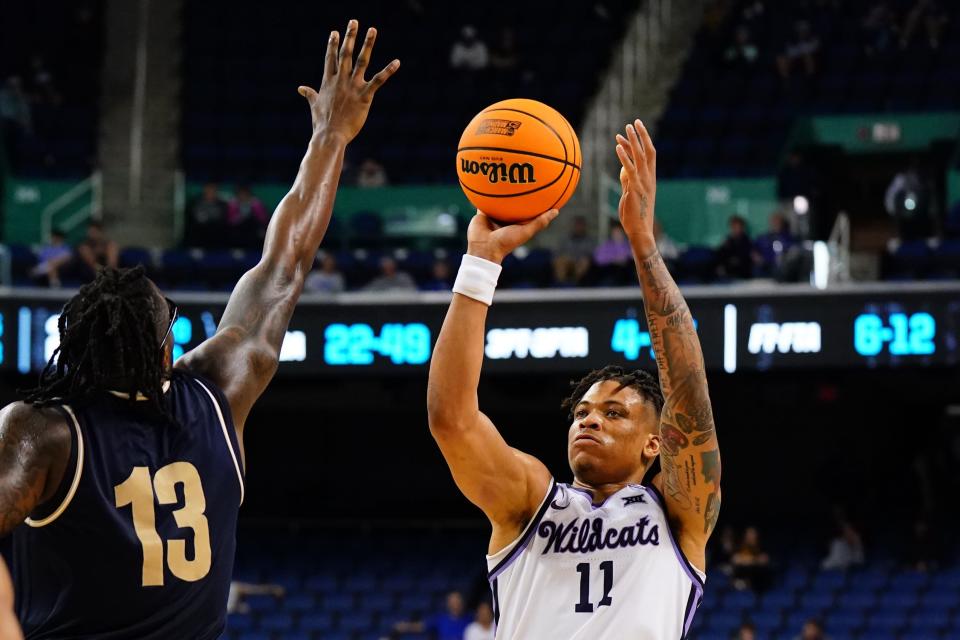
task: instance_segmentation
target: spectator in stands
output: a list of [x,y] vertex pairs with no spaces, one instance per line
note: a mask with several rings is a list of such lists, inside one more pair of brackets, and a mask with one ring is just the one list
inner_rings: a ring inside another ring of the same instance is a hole
[[19,165],[24,151],[25,142],[32,134],[32,114],[28,98],[19,76],[10,76],[0,88],[0,137],[6,146],[8,158],[15,169]]
[[808,619],[803,626],[800,634],[795,637],[795,640],[829,640],[829,636],[825,634],[822,624],[817,619]]
[[884,203],[887,213],[897,221],[900,240],[906,240],[924,238],[933,235],[933,221],[931,216],[934,188],[927,177],[923,175],[919,159],[915,157],[911,161],[909,166],[895,175],[885,192]]
[[738,548],[736,531],[732,526],[726,525],[720,531],[718,536],[714,536],[711,540],[710,551],[711,551],[710,560],[711,565],[716,566],[718,570],[727,575],[732,575],[732,559]]
[[734,581],[734,586],[739,589],[749,589],[755,591],[762,591],[766,589],[772,578],[769,555],[761,549],[759,533],[756,527],[748,527],[744,532],[742,541],[739,548],[732,558]]
[[430,279],[423,284],[421,289],[428,291],[448,291],[452,289],[453,282],[451,275],[451,269],[449,263],[443,259],[437,259],[432,266]]
[[602,243],[595,249],[593,259],[593,267],[590,280],[601,285],[614,286],[623,285],[635,280],[635,273],[631,247],[621,226],[618,221],[612,221],[609,238]]
[[675,265],[680,253],[678,246],[668,234],[663,229],[659,221],[654,219],[654,235],[656,242],[657,249],[667,266],[672,269]]
[[397,263],[392,257],[384,256],[380,262],[381,274],[375,278],[363,288],[367,291],[412,291],[416,290],[416,284],[411,275],[403,271],[398,270]]
[[770,216],[768,231],[755,238],[753,256],[754,264],[758,272],[763,275],[777,277],[785,255],[796,243],[796,239],[790,229],[786,218],[782,213],[776,212]]
[[463,640],[494,640],[496,627],[495,628],[493,611],[490,603],[483,601],[477,606],[474,620],[467,627],[463,636]]
[[916,0],[907,15],[901,34],[900,48],[904,49],[909,46],[917,31],[922,27],[925,32],[927,45],[932,49],[939,49],[943,32],[949,20],[947,12],[936,0]]
[[31,272],[31,276],[41,284],[56,288],[61,286],[60,271],[71,262],[73,255],[71,247],[67,244],[64,232],[55,228],[51,233],[50,241],[38,251],[38,263]]
[[319,260],[321,268],[312,270],[305,280],[305,290],[314,293],[320,293],[333,294],[345,291],[345,282],[343,274],[338,270],[336,260],[332,253],[325,252]]
[[923,572],[935,571],[939,566],[941,558],[941,548],[938,540],[928,521],[923,518],[915,520],[912,529],[912,536],[906,548],[908,566],[914,571]]
[[29,92],[34,102],[40,104],[59,105],[62,99],[59,92],[55,86],[52,74],[47,67],[43,56],[36,52],[31,58],[30,66],[29,85]]
[[884,0],[875,4],[870,8],[861,25],[864,43],[864,51],[867,56],[881,55],[888,50],[896,37],[898,28],[896,21],[896,15],[888,2]]
[[812,199],[817,195],[817,175],[813,168],[806,163],[802,155],[796,151],[791,151],[788,155],[785,162],[778,175],[778,197],[785,206],[793,207],[793,199],[797,196],[803,196]]
[[366,158],[360,165],[357,175],[357,186],[364,188],[377,188],[386,186],[389,182],[385,168],[378,162],[370,158]]
[[227,217],[228,233],[233,247],[254,248],[262,245],[269,217],[265,207],[261,201],[255,196],[247,185],[239,185],[236,190],[235,197],[228,203]]
[[739,279],[749,279],[752,275],[752,243],[747,232],[746,221],[740,215],[733,215],[728,219],[729,233],[722,245],[717,249],[718,273],[720,277]]
[[243,601],[245,597],[251,595],[272,595],[277,598],[284,597],[285,591],[282,586],[274,584],[256,584],[237,581],[231,581],[228,594],[227,609],[227,614],[245,614],[249,613],[250,609],[249,605]]
[[490,53],[490,66],[494,69],[500,71],[513,71],[517,66],[519,61],[516,46],[516,41],[515,32],[509,27],[504,27],[500,32],[500,38],[497,44]]
[[486,69],[490,61],[488,47],[478,36],[476,28],[471,25],[464,25],[461,30],[460,38],[453,44],[450,54],[450,68],[476,71]]
[[756,631],[754,626],[751,622],[746,622],[741,625],[732,637],[732,640],[756,640]]
[[466,614],[462,595],[457,591],[452,591],[446,595],[446,610],[435,614],[421,621],[407,621],[395,623],[394,631],[398,633],[432,633],[436,640],[464,640],[464,634],[470,623],[470,619]]
[[730,44],[724,53],[724,60],[727,65],[734,68],[749,69],[753,67],[757,61],[759,56],[759,49],[752,39],[749,29],[745,26],[741,25],[736,30],[733,43]]
[[77,254],[80,259],[80,268],[84,280],[92,279],[100,268],[107,266],[116,269],[118,265],[119,249],[117,243],[107,236],[101,223],[97,221],[91,221],[88,225],[85,238],[77,248]]
[[782,78],[786,81],[791,78],[794,67],[798,65],[807,76],[815,75],[817,68],[817,57],[820,47],[820,41],[812,31],[810,23],[805,20],[798,20],[794,26],[794,35],[786,45],[783,51],[777,58],[777,67]]
[[587,221],[584,216],[579,215],[572,218],[570,233],[558,248],[553,258],[553,266],[555,282],[559,285],[579,285],[590,269],[592,256],[594,252],[595,240],[589,235]]
[[229,206],[226,200],[219,194],[218,185],[214,182],[209,182],[204,185],[202,193],[193,199],[189,205],[184,239],[186,246],[210,248],[226,246],[231,238],[225,232]]
[[843,519],[838,523],[839,529],[837,536],[831,541],[828,554],[821,564],[821,568],[825,570],[846,570],[864,564],[864,551],[861,536],[854,526],[847,519]]

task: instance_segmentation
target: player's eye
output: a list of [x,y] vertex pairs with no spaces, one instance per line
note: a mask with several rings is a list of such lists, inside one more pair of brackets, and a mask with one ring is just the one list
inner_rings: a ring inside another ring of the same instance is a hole
[[587,411],[583,409],[580,409],[575,412],[574,417],[577,419],[582,419],[584,418],[588,415]]
[[607,417],[612,418],[617,418],[622,417],[620,413],[618,411],[614,410],[609,410],[607,413]]

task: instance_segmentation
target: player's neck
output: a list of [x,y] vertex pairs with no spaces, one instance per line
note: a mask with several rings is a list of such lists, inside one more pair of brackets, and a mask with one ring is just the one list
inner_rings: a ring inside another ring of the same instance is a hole
[[575,488],[582,489],[590,492],[593,504],[601,504],[612,495],[629,485],[642,484],[643,472],[636,477],[628,477],[622,481],[606,483],[592,484],[575,478],[572,484]]

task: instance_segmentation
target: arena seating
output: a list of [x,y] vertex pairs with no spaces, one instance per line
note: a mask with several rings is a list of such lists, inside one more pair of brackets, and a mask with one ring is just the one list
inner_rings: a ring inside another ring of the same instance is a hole
[[46,101],[34,103],[31,110],[33,133],[23,138],[15,169],[18,175],[49,178],[82,178],[88,176],[95,161],[101,67],[103,56],[102,12],[104,4],[99,0],[85,0],[81,2],[61,2],[62,10],[54,10],[49,3],[5,3],[0,28],[0,84],[12,75],[19,75],[28,91],[34,87],[31,66],[34,56],[42,57],[46,70],[52,74],[52,83],[60,97],[59,104]]
[[[288,545],[277,543],[278,538],[241,538],[236,579],[256,583],[274,583],[285,587],[285,597],[251,596],[247,600],[250,613],[230,616],[225,640],[373,640],[388,635],[393,622],[439,611],[446,591],[460,588],[468,598],[486,597],[483,560],[485,532],[470,530],[457,532],[374,530],[359,534],[354,531],[299,536]],[[743,621],[753,622],[761,639],[793,640],[806,619],[820,618],[832,640],[943,640],[960,637],[960,567],[955,564],[927,574],[904,570],[891,558],[882,558],[852,572],[818,571],[815,552],[789,548],[790,563],[779,568],[772,588],[761,594],[734,589],[729,578],[717,569],[709,573],[705,597],[690,635],[693,640],[727,640]],[[412,640],[427,637],[413,634],[401,636]]]
[[[576,123],[582,116],[611,48],[597,44],[615,42],[624,26],[622,18],[636,8],[638,0],[599,3],[559,0],[544,13],[542,3],[513,3],[509,12],[491,11],[483,4],[427,2],[418,3],[377,0],[353,9],[363,29],[374,24],[381,28],[372,68],[399,57],[403,64],[395,81],[379,95],[370,120],[350,151],[354,164],[369,156],[384,164],[391,181],[413,183],[454,182],[455,174],[453,161],[457,140],[472,115],[494,101],[519,95],[546,101]],[[299,163],[309,131],[307,110],[296,90],[297,84],[320,82],[327,35],[331,29],[343,29],[348,15],[337,3],[305,3],[287,0],[255,5],[217,1],[185,4],[183,162],[189,180],[244,178],[251,181],[288,181]],[[518,65],[511,71],[463,72],[449,68],[449,50],[464,24],[472,24],[490,48],[496,47],[503,27],[512,26],[516,39]],[[290,24],[313,25],[291,35]],[[564,50],[563,65],[557,65],[557,50]]]
[[[960,104],[960,37],[960,4],[939,3],[951,15],[939,49],[931,50],[919,35],[911,46],[902,51],[895,41],[886,53],[869,57],[864,53],[865,41],[861,24],[875,0],[816,3],[806,2],[766,3],[766,10],[749,20],[742,17],[746,7],[759,4],[750,0],[733,2],[719,26],[706,25],[702,28],[681,77],[672,90],[669,106],[657,126],[658,170],[662,177],[770,176],[789,137],[793,120],[800,115],[951,110]],[[795,21],[807,19],[820,42],[817,72],[810,79],[795,71],[789,84],[784,83],[776,70],[776,57],[791,37]],[[730,67],[724,65],[723,54],[738,26],[746,24],[759,51],[759,60],[752,66]],[[901,11],[909,10],[911,3],[892,3]]]

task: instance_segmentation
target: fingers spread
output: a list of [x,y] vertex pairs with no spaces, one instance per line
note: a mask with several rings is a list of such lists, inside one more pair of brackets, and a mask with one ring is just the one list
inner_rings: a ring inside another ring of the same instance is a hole
[[647,163],[655,161],[656,151],[649,133],[644,124],[638,118],[635,123],[635,127],[639,132],[640,140],[642,144]]
[[374,76],[365,86],[360,94],[366,97],[370,97],[400,68],[400,61],[395,59]]
[[324,77],[328,77],[337,74],[337,67],[339,35],[336,31],[332,31],[329,36],[327,49],[325,58],[324,71]]
[[630,175],[636,175],[637,169],[630,154],[622,144],[618,144],[616,147],[616,153],[625,171]]
[[633,124],[629,124],[626,128],[629,142],[629,149],[634,162],[638,168],[643,166],[645,163],[645,158],[642,146],[636,129]]
[[339,67],[341,72],[349,72],[352,67],[352,59],[355,39],[358,28],[358,22],[355,20],[350,20],[348,24],[340,51],[339,60]]
[[365,39],[357,59],[353,72],[354,76],[358,77],[362,79],[371,57],[373,46],[376,40],[377,32],[375,28],[372,27],[367,30]]

